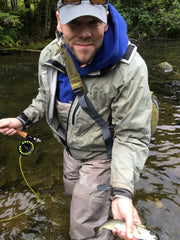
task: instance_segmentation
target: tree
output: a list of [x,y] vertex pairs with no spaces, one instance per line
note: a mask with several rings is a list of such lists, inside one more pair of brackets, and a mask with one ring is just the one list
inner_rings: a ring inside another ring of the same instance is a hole
[[2,10],[4,7],[8,7],[8,5],[7,0],[0,0],[0,5]]
[[9,1],[11,2],[11,7],[13,11],[17,8],[17,0],[13,0]]
[[51,22],[52,18],[51,14],[52,10],[52,0],[47,0],[46,4],[45,13],[45,19],[44,34],[42,34],[46,37],[48,37],[50,33],[51,29]]
[[173,34],[177,35],[180,34],[180,4],[179,0],[145,0],[147,1],[141,0],[136,0],[126,1],[112,0],[111,2],[118,10],[122,15],[126,21],[128,26],[128,31],[131,36],[137,38],[137,37],[144,38],[157,38],[160,36],[169,36]]
[[26,8],[30,8],[31,0],[24,0],[25,9]]

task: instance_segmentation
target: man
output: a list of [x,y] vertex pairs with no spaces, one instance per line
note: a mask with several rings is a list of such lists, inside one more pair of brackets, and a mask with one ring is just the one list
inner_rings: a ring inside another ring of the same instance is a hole
[[[114,219],[126,219],[126,230],[120,229],[111,231],[123,239],[136,240],[133,236],[133,223],[141,221],[132,202],[134,187],[148,155],[148,146],[150,138],[151,101],[148,84],[146,64],[131,44],[133,50],[129,52],[129,42],[126,32],[126,23],[114,7],[105,0],[76,0],[59,0],[57,6],[57,39],[50,43],[41,53],[39,63],[39,90],[38,94],[30,106],[26,109],[16,118],[8,118],[0,120],[0,132],[7,135],[13,135],[18,130],[26,129],[46,116],[47,121],[56,139],[64,145],[64,184],[66,193],[72,195],[70,214],[70,239],[99,239],[104,240],[111,239],[111,233],[106,231],[95,234],[94,228],[102,224],[108,219],[109,209],[111,208]],[[66,60],[58,47],[65,38],[65,48],[73,60],[86,90],[86,95],[82,91],[80,95],[73,92],[70,84]],[[92,111],[87,107],[86,112],[81,101],[88,98],[100,116],[107,122],[111,117],[114,135],[112,148],[108,149],[104,135],[109,130],[100,128],[103,127],[92,118]],[[107,152],[112,150],[112,155],[107,156]],[[112,185],[111,191],[105,186]]]

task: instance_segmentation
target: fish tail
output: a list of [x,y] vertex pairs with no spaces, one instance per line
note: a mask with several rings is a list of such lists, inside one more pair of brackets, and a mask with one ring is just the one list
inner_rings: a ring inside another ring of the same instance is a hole
[[95,226],[94,231],[96,234],[100,232],[102,229],[101,227],[96,227]]

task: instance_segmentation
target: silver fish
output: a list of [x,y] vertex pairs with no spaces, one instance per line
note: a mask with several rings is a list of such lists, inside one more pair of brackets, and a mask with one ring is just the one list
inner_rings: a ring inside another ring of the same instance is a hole
[[[141,240],[158,240],[158,237],[146,227],[146,226],[134,223],[134,237]],[[119,220],[111,219],[106,222],[99,227],[94,229],[96,233],[100,232],[103,229],[112,230],[117,229],[121,229],[119,230],[125,231],[126,229],[125,221],[123,220]]]

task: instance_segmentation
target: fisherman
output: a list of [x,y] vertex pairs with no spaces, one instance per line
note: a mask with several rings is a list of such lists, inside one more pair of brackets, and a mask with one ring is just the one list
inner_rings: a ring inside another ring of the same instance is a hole
[[[64,146],[64,179],[65,192],[72,196],[70,211],[70,237],[75,240],[88,239],[96,239],[105,240],[114,238],[112,233],[107,231],[95,235],[94,228],[99,226],[107,220],[110,208],[114,219],[126,219],[126,230],[112,230],[113,234],[128,240],[133,239],[133,222],[142,223],[133,204],[133,197],[134,187],[138,180],[140,172],[143,168],[148,155],[148,145],[150,140],[151,100],[148,82],[148,76],[146,64],[136,50],[136,47],[129,42],[125,21],[115,8],[106,0],[59,0],[57,6],[57,37],[41,52],[39,62],[39,87],[37,95],[29,106],[16,118],[6,118],[0,121],[0,133],[7,135],[13,135],[18,130],[26,129],[46,117],[49,126],[57,140]],[[72,85],[70,71],[75,69],[79,74],[81,82],[81,87],[73,89],[79,83],[77,79]],[[113,126],[113,143],[108,131],[110,126]],[[73,60],[72,66],[67,59]]]

